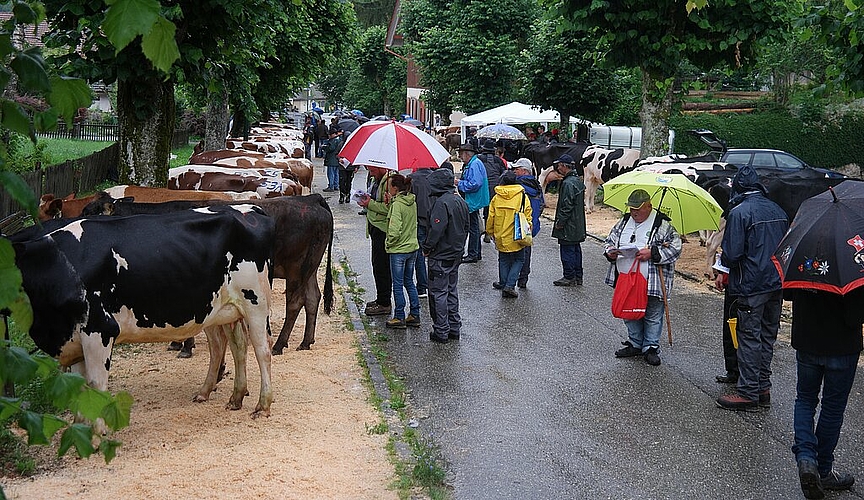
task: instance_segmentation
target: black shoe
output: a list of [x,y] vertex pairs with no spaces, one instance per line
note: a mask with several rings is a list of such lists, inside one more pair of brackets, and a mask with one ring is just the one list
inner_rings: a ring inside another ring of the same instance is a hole
[[815,461],[808,459],[802,459],[797,462],[800,485],[805,498],[810,499],[820,499],[824,498],[824,492]]
[[441,344],[447,344],[448,342],[448,338],[441,338],[434,335],[430,335],[430,341]]
[[477,258],[465,258],[461,260],[461,263],[465,264],[466,263],[475,263],[479,261],[481,259]]
[[654,366],[658,366],[662,363],[658,354],[658,347],[649,347],[644,353],[644,358],[647,364]]
[[502,291],[502,297],[509,298],[518,298],[518,292],[516,292],[514,288],[510,287],[505,287]]
[[621,342],[624,347],[615,351],[615,357],[620,358],[628,357],[632,357],[642,355],[641,349],[634,347],[630,341]]
[[832,469],[828,474],[820,476],[820,480],[823,490],[849,490],[855,481],[854,477],[850,474],[842,474]]
[[576,278],[575,281],[575,285],[580,286],[584,285],[583,284],[583,279],[579,278]]
[[553,282],[553,285],[558,286],[568,287],[573,285],[577,282],[575,281],[577,280],[573,279],[562,278]]
[[517,287],[521,289],[523,289],[527,288],[527,281],[518,281],[517,283]]
[[770,388],[760,392],[758,396],[759,396],[758,403],[760,407],[766,408],[770,408],[771,404],[771,397]]
[[452,334],[448,334],[448,339],[453,340],[458,340],[460,339],[460,335],[458,334],[454,334],[450,333]]
[[496,281],[492,283],[492,287],[497,290],[502,290],[504,287],[501,283]]
[[716,383],[732,384],[736,384],[738,380],[738,374],[732,372],[728,372],[725,374],[715,376]]

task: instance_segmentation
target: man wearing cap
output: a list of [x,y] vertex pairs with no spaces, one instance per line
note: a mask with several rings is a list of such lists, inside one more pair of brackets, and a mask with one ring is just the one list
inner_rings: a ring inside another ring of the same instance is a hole
[[480,211],[489,206],[490,196],[485,166],[477,156],[477,150],[471,143],[465,143],[459,147],[459,156],[463,164],[460,180],[457,185],[460,192],[468,205],[469,213],[469,231],[467,257],[461,263],[475,263],[481,260],[480,225]]
[[[782,306],[781,278],[771,258],[789,226],[786,214],[778,205],[766,197],[767,190],[759,181],[758,175],[752,167],[744,166],[734,175],[726,227],[722,243],[721,264],[729,269],[728,280],[729,293],[736,296],[738,301],[737,316],[738,359],[739,373],[737,393],[722,396],[716,401],[719,407],[731,410],[757,411],[759,406],[770,406],[771,366]],[[722,272],[715,281],[719,290],[724,289]]]
[[581,244],[587,236],[584,195],[586,189],[575,168],[575,162],[569,154],[563,154],[553,162],[553,167],[556,172],[563,176],[559,190],[554,226],[552,232],[552,237],[557,238],[560,249],[560,257],[563,269],[563,277],[553,282],[554,286],[562,286],[583,285],[583,270]]
[[[525,193],[529,199],[532,211],[532,237],[536,237],[540,230],[540,216],[545,206],[545,199],[543,194],[543,190],[538,181],[533,174],[533,166],[531,160],[524,158],[520,158],[509,165],[516,175],[516,180],[523,188]],[[517,281],[518,288],[526,288],[530,271],[530,266],[532,246],[526,246],[525,250],[524,263]]]
[[[648,300],[644,318],[636,320],[624,320],[628,333],[628,340],[621,343],[625,346],[614,353],[616,358],[643,356],[646,363],[653,366],[662,364],[658,353],[665,305],[663,296],[671,294],[675,264],[681,253],[682,247],[681,238],[666,216],[653,209],[649,193],[642,189],[635,189],[629,196],[627,204],[629,211],[615,224],[605,242],[605,255],[610,264],[604,282],[614,288],[619,273],[628,273],[637,261],[638,269],[648,280]],[[622,247],[632,248],[632,251],[622,251]]]

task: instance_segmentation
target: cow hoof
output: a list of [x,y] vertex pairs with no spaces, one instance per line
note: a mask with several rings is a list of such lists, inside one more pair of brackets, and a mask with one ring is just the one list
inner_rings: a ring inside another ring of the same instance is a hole
[[251,417],[252,419],[256,419],[259,417],[265,417],[269,418],[270,417],[270,413],[269,409],[265,410],[257,407],[255,411],[251,413]]
[[238,403],[232,402],[234,401],[229,401],[226,405],[225,407],[226,409],[234,411],[242,409],[242,401]]
[[274,355],[282,355],[283,353],[283,349],[282,347],[278,347],[278,348],[274,346],[271,350],[271,354]]
[[192,356],[192,351],[190,350],[182,350],[177,354],[177,358],[186,359],[191,358]]
[[183,343],[181,342],[174,341],[170,342],[167,348],[168,351],[179,351],[183,348]]
[[200,403],[208,401],[209,397],[201,394],[198,394],[194,396],[192,401],[198,403]]
[[301,343],[296,349],[297,351],[306,350],[310,350],[310,345]]

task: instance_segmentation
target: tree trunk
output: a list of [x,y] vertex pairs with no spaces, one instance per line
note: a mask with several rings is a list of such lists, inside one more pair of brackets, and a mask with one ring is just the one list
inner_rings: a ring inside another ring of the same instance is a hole
[[571,135],[570,122],[570,115],[558,112],[560,113],[559,120],[559,138],[563,143],[570,139]]
[[164,81],[158,78],[138,79],[133,81],[117,80],[117,108],[119,128],[120,164],[120,182],[127,184],[154,187],[166,187],[168,175],[168,164],[175,127],[176,113],[173,83],[169,80]]
[[207,151],[225,149],[225,141],[228,130],[229,117],[228,108],[228,93],[226,89],[219,92],[208,92],[208,106],[206,110],[206,129],[204,141],[204,150]]
[[233,120],[230,132],[230,137],[235,138],[242,138],[247,141],[249,137],[250,126],[244,110],[236,109],[233,115]]
[[[642,135],[640,157],[665,155],[670,153],[669,134],[669,119],[671,115],[674,97],[673,86],[657,80],[647,71],[643,67],[642,74],[642,106],[640,112],[640,116],[642,127]],[[666,89],[661,90],[665,85]]]

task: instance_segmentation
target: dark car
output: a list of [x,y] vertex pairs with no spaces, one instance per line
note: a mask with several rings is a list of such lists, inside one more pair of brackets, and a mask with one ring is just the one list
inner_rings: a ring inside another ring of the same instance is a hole
[[770,175],[771,170],[780,173],[791,173],[808,171],[807,173],[817,172],[828,178],[847,178],[844,174],[828,169],[812,166],[788,152],[772,149],[763,149],[727,148],[725,141],[717,138],[712,131],[702,129],[688,131],[696,136],[712,149],[712,154],[722,162],[733,165],[737,168],[747,165],[753,167],[762,175]]

